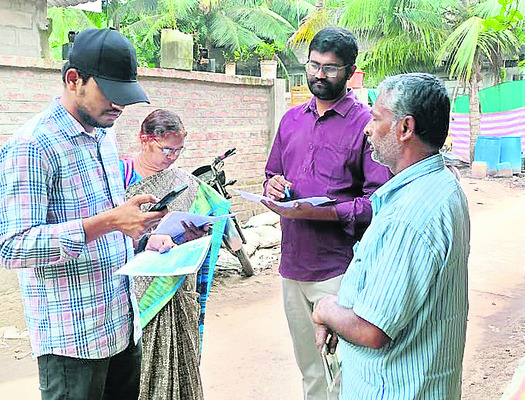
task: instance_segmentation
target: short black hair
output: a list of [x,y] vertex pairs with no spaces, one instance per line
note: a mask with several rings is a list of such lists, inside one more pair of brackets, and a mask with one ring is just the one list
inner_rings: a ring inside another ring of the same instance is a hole
[[[68,60],[62,67],[61,71],[63,84],[64,83],[65,85],[65,79],[67,71],[72,68]],[[86,73],[75,68],[76,69],[78,74],[82,80],[83,84],[84,86],[92,75]]]
[[313,50],[321,53],[332,52],[348,66],[346,70],[347,72],[351,71],[351,68],[355,63],[358,53],[358,47],[356,39],[349,30],[341,27],[329,27],[323,29],[316,34],[310,43],[308,55],[309,57]]
[[412,73],[393,76],[384,80],[379,86],[380,95],[384,95],[383,99],[385,108],[392,112],[395,122],[409,115],[415,119],[415,133],[422,142],[436,150],[442,149],[447,136],[449,127],[451,103],[448,93],[444,85],[434,75],[423,73]]

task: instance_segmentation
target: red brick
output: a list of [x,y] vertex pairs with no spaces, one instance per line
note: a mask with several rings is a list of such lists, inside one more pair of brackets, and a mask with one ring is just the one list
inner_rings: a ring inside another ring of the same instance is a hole
[[[201,165],[208,164],[218,155],[233,147],[237,147],[237,154],[224,161],[227,178],[240,180],[236,187],[261,190],[270,132],[274,129],[269,126],[268,110],[274,108],[268,104],[272,99],[272,86],[255,78],[229,77],[225,75],[160,69],[141,69],[139,71],[139,80],[150,97],[151,104],[130,105],[114,126],[122,155],[132,155],[140,151],[138,136],[140,124],[146,115],[157,108],[166,108],[180,115],[189,133],[186,142],[188,150],[177,162],[178,166],[191,170]],[[62,92],[61,80],[59,67],[36,62],[26,68],[22,67],[26,61],[7,56],[0,56],[0,61],[8,64],[0,67],[0,79],[3,83],[0,88],[0,144],[4,143],[14,130],[36,113],[46,108],[50,99]],[[234,199],[235,208],[240,204],[244,215],[251,215],[260,208],[256,204]]]

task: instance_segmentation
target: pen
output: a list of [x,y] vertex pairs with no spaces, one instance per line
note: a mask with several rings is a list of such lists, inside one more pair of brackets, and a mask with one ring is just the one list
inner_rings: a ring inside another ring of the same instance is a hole
[[286,198],[290,198],[291,196],[289,189],[286,185],[285,188],[285,194]]

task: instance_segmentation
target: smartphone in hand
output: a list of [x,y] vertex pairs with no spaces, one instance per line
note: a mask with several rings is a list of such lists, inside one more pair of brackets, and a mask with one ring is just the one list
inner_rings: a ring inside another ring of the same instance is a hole
[[188,185],[184,184],[179,187],[165,195],[160,201],[151,207],[148,211],[149,212],[159,211],[165,208],[169,204],[183,192],[188,188]]

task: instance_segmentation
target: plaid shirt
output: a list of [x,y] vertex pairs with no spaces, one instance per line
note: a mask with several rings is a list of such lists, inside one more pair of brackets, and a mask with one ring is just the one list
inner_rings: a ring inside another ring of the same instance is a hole
[[80,358],[97,359],[112,356],[126,348],[133,330],[136,342],[140,336],[138,309],[130,282],[126,276],[113,273],[133,255],[131,239],[118,232],[111,232],[87,244],[81,220],[124,203],[124,189],[118,166],[118,156],[114,132],[96,128],[93,135],[87,134],[79,123],[54,99],[46,111],[32,118],[9,140],[0,153],[0,262],[4,267],[19,269],[19,277],[26,318],[34,356],[52,354]]

